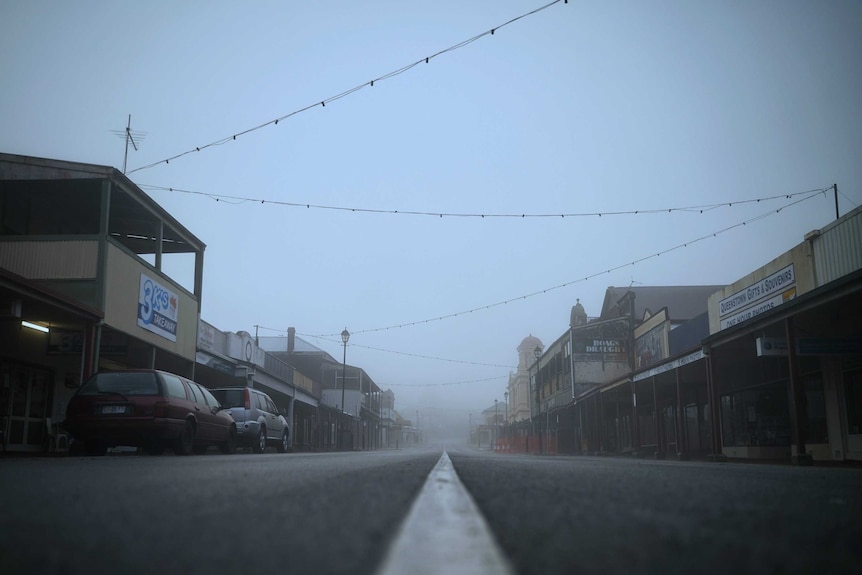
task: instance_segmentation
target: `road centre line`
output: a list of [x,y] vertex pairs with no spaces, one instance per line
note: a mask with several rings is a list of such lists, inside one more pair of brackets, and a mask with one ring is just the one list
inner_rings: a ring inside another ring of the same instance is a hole
[[436,465],[432,470],[392,543],[377,575],[453,575],[514,575],[515,571],[501,550],[473,499],[460,480],[445,449]]

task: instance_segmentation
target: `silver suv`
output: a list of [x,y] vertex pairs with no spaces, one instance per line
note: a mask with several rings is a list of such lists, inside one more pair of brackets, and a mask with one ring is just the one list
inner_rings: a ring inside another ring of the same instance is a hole
[[279,411],[272,399],[266,394],[258,390],[246,387],[218,388],[209,390],[218,400],[224,410],[232,416],[236,423],[238,444],[251,447],[256,454],[264,451],[268,445],[275,445],[279,452],[285,453],[289,448],[289,426],[287,421]]

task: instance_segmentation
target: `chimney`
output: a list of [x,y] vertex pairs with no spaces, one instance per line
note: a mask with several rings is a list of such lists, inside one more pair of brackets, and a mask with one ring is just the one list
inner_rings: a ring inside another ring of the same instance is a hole
[[294,327],[289,327],[287,331],[288,335],[287,340],[287,352],[290,354],[294,352],[295,348],[295,335],[296,331]]

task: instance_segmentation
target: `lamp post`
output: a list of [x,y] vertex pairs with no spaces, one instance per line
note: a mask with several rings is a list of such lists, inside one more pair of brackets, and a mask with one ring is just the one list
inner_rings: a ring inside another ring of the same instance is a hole
[[[342,413],[345,413],[345,398],[346,376],[346,348],[350,335],[350,334],[346,328],[341,332],[341,337],[343,344],[343,358],[342,381],[342,394],[341,405]],[[344,440],[340,438],[343,447]],[[343,430],[340,435],[343,437]]]
[[[541,348],[538,344],[534,350],[534,356],[536,360],[535,364],[536,368],[535,383],[536,390],[535,391],[535,400],[537,408],[539,407],[539,360],[541,356],[542,352]],[[539,442],[540,454],[542,450],[542,442],[540,437]],[[535,429],[534,423],[532,421],[532,413],[531,415],[531,427]],[[532,400],[531,403],[532,406]]]

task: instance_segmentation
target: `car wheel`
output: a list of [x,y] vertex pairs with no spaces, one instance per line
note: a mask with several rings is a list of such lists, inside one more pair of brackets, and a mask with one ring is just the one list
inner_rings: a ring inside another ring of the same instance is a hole
[[234,453],[236,449],[237,439],[237,434],[235,426],[230,426],[228,437],[226,441],[220,445],[220,449],[223,454],[227,454]]
[[88,456],[102,456],[106,455],[107,451],[107,445],[97,442],[87,442],[85,445],[85,450]]
[[182,432],[176,442],[174,448],[175,453],[178,455],[189,455],[192,451],[195,441],[195,426],[191,421],[187,420]]
[[266,446],[266,428],[263,426],[261,426],[255,443],[253,446],[253,451],[256,453],[261,453],[265,450]]
[[289,446],[289,440],[288,431],[284,429],[281,439],[280,443],[278,445],[278,450],[280,453],[284,453],[288,450]]

